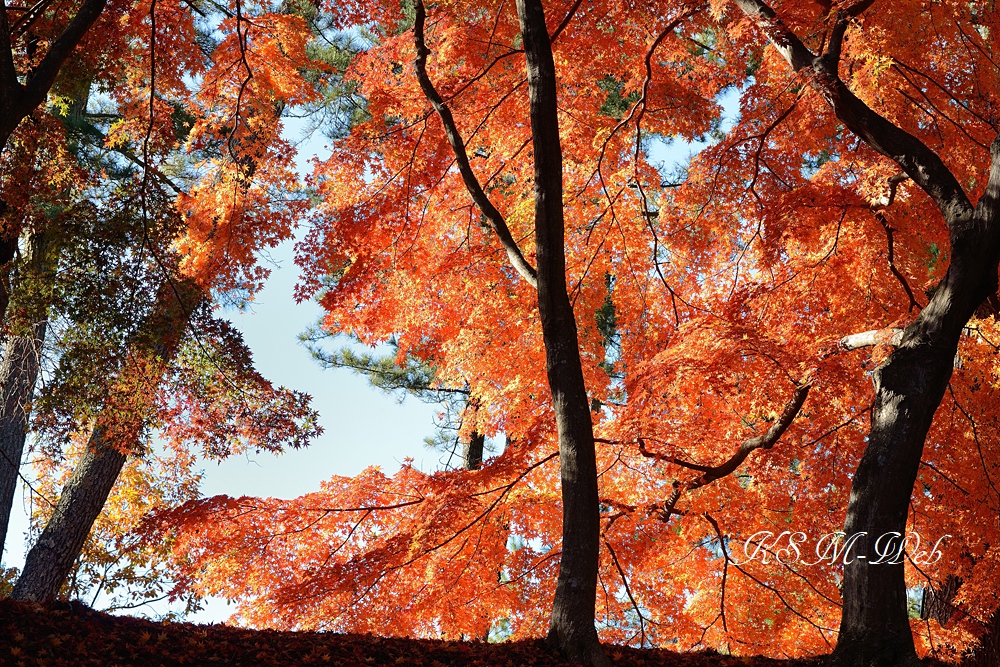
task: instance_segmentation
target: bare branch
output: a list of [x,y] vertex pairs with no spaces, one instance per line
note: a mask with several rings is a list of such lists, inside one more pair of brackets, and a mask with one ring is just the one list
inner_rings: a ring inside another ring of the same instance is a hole
[[705,486],[734,472],[755,449],[771,449],[791,424],[798,414],[807,397],[813,381],[808,375],[799,385],[775,422],[764,434],[745,440],[731,457],[719,466],[704,466],[683,461],[675,458],[648,452],[645,448],[643,441],[639,438],[639,449],[643,455],[676,464],[683,467],[704,473],[699,477],[683,483],[675,481],[673,485],[673,491],[667,500],[650,508],[650,512],[658,512],[661,521],[668,522],[672,514],[682,514],[674,508],[682,493]]
[[490,223],[505,250],[512,265],[526,282],[537,289],[537,272],[526,260],[513,237],[502,215],[489,199],[471,168],[465,145],[461,137],[451,111],[431,82],[426,69],[426,61],[430,52],[425,43],[424,30],[426,11],[422,0],[415,0],[416,17],[414,27],[414,41],[417,53],[415,61],[415,69],[421,88],[442,121],[447,138],[456,156],[456,161],[464,183],[470,195]]
[[726,462],[705,473],[702,478],[688,484],[688,489],[698,488],[730,474],[738,468],[752,451],[759,449],[770,449],[787,429],[798,414],[812,386],[812,380],[808,379],[797,387],[792,397],[785,406],[781,414],[768,431],[761,435],[745,440],[734,455]]
[[550,38],[550,42],[554,43],[565,29],[579,8],[583,0],[576,0]]
[[873,330],[847,335],[839,341],[838,346],[840,350],[849,351],[856,350],[865,347],[869,347],[881,344],[887,344],[895,346],[899,345],[902,339],[904,329],[900,328],[889,328],[885,329]]

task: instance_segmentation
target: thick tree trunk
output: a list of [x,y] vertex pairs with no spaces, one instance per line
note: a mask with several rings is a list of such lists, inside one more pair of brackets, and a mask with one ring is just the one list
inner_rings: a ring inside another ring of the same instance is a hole
[[[120,414],[99,415],[85,452],[61,494],[55,510],[38,540],[28,553],[24,567],[15,585],[12,597],[19,600],[43,602],[55,599],[66,580],[125,463],[127,454],[138,449],[156,387],[150,387],[140,406],[126,416],[124,425]],[[170,362],[179,348],[191,310],[198,302],[200,291],[193,283],[179,282],[161,286],[156,307],[132,345],[133,357],[153,357],[163,363]],[[120,401],[121,405],[135,404],[133,399]],[[109,406],[106,410],[115,413],[115,407]],[[148,373],[149,366],[141,372]]]
[[918,664],[908,620],[903,565],[873,564],[879,539],[888,532],[904,533],[908,508],[927,432],[950,379],[961,330],[980,304],[997,291],[1000,250],[1000,136],[990,146],[990,165],[986,191],[975,206],[944,162],[925,144],[871,109],[847,87],[838,74],[842,45],[851,19],[872,6],[871,0],[862,0],[837,13],[822,55],[814,54],[764,0],[733,0],[772,42],[779,54],[822,96],[845,126],[862,141],[897,164],[936,204],[949,230],[951,260],[947,273],[925,309],[904,331],[896,350],[874,374],[876,393],[868,442],[854,477],[845,526],[847,534],[866,533],[845,568],[843,613],[834,662],[842,667]]
[[126,460],[126,454],[104,438],[103,428],[99,426],[94,429],[86,450],[61,494],[59,501],[43,532],[28,554],[23,571],[17,581],[12,595],[14,599],[25,601],[51,601],[58,595],[83,547],[93,525],[101,511]]
[[991,145],[991,165],[987,190],[970,215],[951,221],[952,260],[946,275],[921,315],[905,330],[899,346],[874,375],[876,395],[868,444],[854,476],[845,527],[847,535],[866,531],[863,554],[845,566],[844,601],[839,639],[834,655],[838,664],[848,666],[917,664],[907,613],[903,565],[872,564],[878,537],[890,532],[905,533],[908,508],[927,432],[949,382],[961,331],[978,306],[996,291],[1000,240],[1000,217],[996,208],[1000,192],[1000,137]]
[[547,373],[556,419],[559,444],[563,519],[562,551],[548,640],[573,662],[594,665],[608,664],[598,639],[594,622],[600,538],[599,527],[599,502],[595,448],[590,410],[582,370],[574,312],[568,296],[565,273],[562,162],[557,113],[555,68],[543,9],[540,0],[517,0],[517,9],[526,57],[535,168],[534,177],[538,302],[546,356]]

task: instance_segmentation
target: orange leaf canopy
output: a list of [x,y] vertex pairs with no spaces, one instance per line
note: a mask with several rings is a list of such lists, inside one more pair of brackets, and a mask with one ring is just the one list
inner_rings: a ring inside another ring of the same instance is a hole
[[[598,434],[603,538],[597,620],[603,639],[687,647],[705,645],[746,653],[807,654],[828,651],[836,639],[841,571],[835,563],[744,562],[743,541],[760,531],[806,533],[805,555],[822,535],[842,527],[850,478],[865,443],[874,359],[866,351],[831,353],[842,336],[907,323],[948,266],[946,229],[931,201],[906,181],[889,183],[897,169],[859,143],[728,3],[592,1],[546,3],[559,85],[568,279],[580,334],[584,371]],[[432,363],[442,386],[465,386],[480,406],[461,433],[506,434],[508,447],[478,471],[422,473],[407,465],[391,477],[372,469],[353,479],[335,477],[318,491],[291,501],[213,498],[161,517],[178,531],[177,551],[198,590],[240,600],[238,618],[249,625],[477,637],[502,629],[516,637],[543,634],[561,545],[556,448],[534,290],[511,267],[494,233],[468,194],[441,125],[416,81],[411,19],[391,3],[350,3],[343,22],[370,16],[375,33],[347,71],[364,100],[365,114],[312,176],[319,208],[298,256],[305,273],[299,297],[318,296],[327,313],[323,327],[374,344],[395,336],[401,352]],[[997,10],[961,2],[894,2],[851,23],[841,69],[848,84],[863,100],[934,148],[963,183],[982,189],[1000,90],[994,62]],[[917,631],[957,649],[998,604],[978,570],[993,568],[997,511],[996,465],[997,322],[985,312],[962,340],[958,369],[928,438],[911,508],[910,527],[930,542],[950,533],[937,564],[908,571],[912,585],[933,585],[952,573],[964,579],[957,631],[922,622]],[[513,3],[456,0],[428,8],[428,75],[453,113],[473,170],[528,260],[534,260],[532,159],[523,56]],[[773,448],[752,453],[735,473],[684,494],[666,523],[657,514],[675,486],[699,475],[669,458],[705,467],[729,460],[741,442],[768,430],[799,383],[809,376],[815,385],[797,418]],[[777,2],[776,9],[797,33],[822,42],[828,24],[822,3]],[[677,173],[660,164],[664,142],[705,140],[704,149]],[[724,117],[723,102],[739,99],[739,109]]]

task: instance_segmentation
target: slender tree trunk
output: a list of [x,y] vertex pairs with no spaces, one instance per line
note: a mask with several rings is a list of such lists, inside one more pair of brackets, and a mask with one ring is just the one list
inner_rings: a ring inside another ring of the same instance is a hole
[[[125,417],[125,424],[118,414],[99,415],[85,451],[61,494],[55,510],[38,540],[28,553],[24,567],[11,595],[16,600],[44,602],[55,599],[70,573],[75,562],[121,471],[128,453],[137,451],[156,387],[151,387],[144,398],[145,405]],[[179,294],[175,294],[173,285],[162,285],[155,309],[132,346],[134,358],[152,356],[165,364],[174,357],[180,345],[189,316],[199,297],[199,289],[192,284],[177,282]],[[104,408],[115,413],[112,400],[112,406]]]
[[555,68],[541,0],[517,0],[517,11],[525,49],[535,167],[534,178],[538,300],[546,357],[547,374],[555,413],[559,444],[563,521],[562,550],[548,640],[573,662],[594,665],[608,664],[597,637],[594,621],[600,540],[598,483],[593,429],[579,351],[576,321],[566,287],[561,151],[557,113]]
[[26,312],[23,330],[9,336],[5,342],[3,360],[0,364],[0,475],[0,548],[5,542],[30,416],[30,407],[38,374],[43,344],[47,326],[47,315],[51,289],[55,277],[51,249],[44,234],[36,234],[29,239],[24,279],[21,281],[25,296],[21,305]]
[[16,485],[25,443],[32,399],[39,369],[39,361],[48,320],[42,320],[34,325],[30,333],[9,338],[5,344],[3,361],[0,367],[0,386],[3,392],[0,405],[0,453],[0,545],[4,545],[13,505]]

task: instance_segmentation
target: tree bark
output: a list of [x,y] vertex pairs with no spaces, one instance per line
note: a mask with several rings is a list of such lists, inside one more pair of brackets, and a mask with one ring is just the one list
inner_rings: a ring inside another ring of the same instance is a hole
[[38,374],[44,339],[47,327],[47,313],[54,276],[51,251],[43,234],[35,234],[28,241],[29,256],[25,262],[27,275],[24,286],[39,286],[23,305],[27,313],[25,330],[9,336],[5,342],[3,360],[0,366],[0,439],[0,549],[5,543],[30,415],[30,407]]
[[43,602],[55,599],[72,569],[96,520],[99,515],[126,460],[126,454],[113,443],[106,441],[102,426],[96,426],[86,450],[61,494],[59,501],[43,532],[27,556],[24,568],[14,588],[12,596],[16,600]]
[[562,550],[548,641],[572,662],[593,665],[609,664],[598,640],[594,621],[600,544],[598,487],[595,447],[589,403],[583,377],[574,312],[567,291],[565,269],[562,161],[557,112],[555,67],[541,0],[517,0],[516,4],[526,58],[534,161],[535,224],[538,300],[546,357],[546,368],[557,425],[563,509]]
[[890,158],[936,203],[949,230],[951,262],[944,278],[925,309],[903,332],[896,349],[874,374],[875,394],[868,443],[854,475],[845,525],[846,534],[867,533],[854,557],[845,567],[842,620],[833,662],[844,667],[919,664],[908,619],[903,565],[871,564],[879,537],[890,532],[905,533],[907,513],[926,435],[949,382],[962,329],[981,303],[997,292],[1000,251],[1000,136],[991,144],[989,175],[985,192],[974,208],[958,181],[938,156],[921,141],[877,114],[847,88],[839,76],[840,51],[850,18],[873,4],[868,0],[853,4],[849,13],[839,13],[824,54],[814,55],[762,0],[735,0],[796,72],[800,72],[853,134],[882,154]]
[[473,430],[468,441],[463,443],[463,459],[465,470],[477,470],[482,466],[485,441],[485,436]]
[[1000,611],[996,611],[989,619],[985,634],[980,637],[976,645],[963,656],[961,667],[995,667],[1000,664]]
[[39,369],[39,361],[48,320],[42,320],[34,325],[28,334],[13,336],[6,341],[3,362],[0,366],[0,386],[3,390],[0,418],[0,479],[0,546],[5,543],[26,436],[32,399]]
[[[47,602],[55,599],[70,573],[77,558],[118,477],[128,454],[138,450],[142,433],[148,421],[152,395],[157,387],[151,387],[142,400],[142,405],[127,416],[123,425],[119,415],[102,413],[97,419],[85,452],[61,494],[55,510],[38,540],[28,553],[24,567],[14,587],[12,598],[23,601]],[[156,306],[132,345],[132,357],[152,356],[164,364],[172,360],[180,346],[190,313],[200,297],[200,291],[192,282],[167,283],[161,287]],[[113,413],[115,400],[105,410]]]

